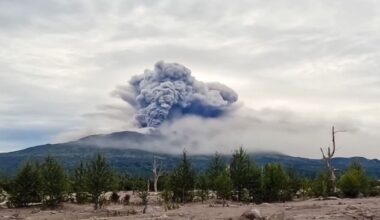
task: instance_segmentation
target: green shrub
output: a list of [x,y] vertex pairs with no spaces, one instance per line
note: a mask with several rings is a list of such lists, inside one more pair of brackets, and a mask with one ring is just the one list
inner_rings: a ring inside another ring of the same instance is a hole
[[344,196],[353,198],[357,197],[360,193],[364,195],[364,196],[368,195],[369,189],[369,179],[360,165],[356,163],[355,163],[350,166],[350,167],[347,172],[343,175],[341,177],[339,180],[339,186]]
[[333,188],[333,184],[329,175],[327,172],[322,172],[324,173],[320,173],[313,181],[311,185],[314,196],[321,197],[327,197],[334,194],[332,190]]
[[369,189],[368,196],[373,196],[371,197],[379,196],[380,194],[380,182],[378,180],[374,179],[370,179],[369,182]]
[[27,162],[21,169],[16,176],[12,182],[9,193],[10,193],[9,204],[7,204],[11,207],[26,207],[30,205],[30,203],[36,203],[41,202],[41,176],[37,164],[31,162]]
[[67,191],[68,187],[68,181],[65,174],[63,167],[54,159],[49,156],[44,160],[40,168],[41,178],[41,186],[43,198],[43,202],[45,206],[52,207],[58,205],[63,199],[64,195]]
[[245,150],[241,147],[233,153],[230,165],[230,170],[231,180],[234,188],[234,192],[235,190],[237,194],[237,200],[242,202],[244,194],[244,189],[248,188],[248,184],[250,176],[249,176],[251,165],[250,159],[249,156]]
[[277,201],[284,201],[289,200],[291,199],[290,186],[289,176],[287,174],[283,169],[281,165],[277,164],[267,164],[264,168],[263,174],[263,178],[262,182],[263,186],[263,200],[268,202]]
[[168,185],[170,189],[173,193],[173,200],[175,200],[175,202],[182,202],[180,203],[191,202],[193,199],[193,194],[192,190],[194,189],[195,183],[195,172],[189,160],[188,160],[186,152],[184,150],[182,159],[180,163],[172,173],[170,176],[169,185]]
[[202,202],[203,203],[208,197],[210,182],[208,177],[209,176],[205,174],[201,174],[197,176],[196,181],[196,187],[197,191],[196,192],[196,196],[200,198]]
[[221,175],[224,170],[226,169],[226,165],[222,157],[223,156],[218,153],[215,153],[214,157],[213,157],[207,170],[207,173],[209,181],[209,189],[216,191],[216,185],[215,181],[217,177]]
[[85,171],[84,179],[85,189],[91,194],[94,205],[95,210],[102,207],[103,203],[101,200],[102,193],[108,190],[112,190],[113,186],[115,185],[114,174],[112,170],[104,156],[100,154],[96,154],[90,162],[86,164]]
[[225,206],[227,200],[231,197],[233,186],[229,173],[225,170],[224,169],[216,178],[214,182],[215,185],[214,186],[216,190],[218,195],[223,201],[223,206]]

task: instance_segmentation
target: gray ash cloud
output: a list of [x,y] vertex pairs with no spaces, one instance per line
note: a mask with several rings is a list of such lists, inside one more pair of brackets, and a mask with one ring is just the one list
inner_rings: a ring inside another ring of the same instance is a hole
[[215,118],[221,116],[230,110],[232,104],[238,100],[238,95],[230,88],[220,83],[216,82],[207,83],[196,80],[191,74],[191,70],[180,64],[174,63],[167,63],[160,61],[155,64],[154,70],[146,70],[143,74],[137,75],[132,78],[127,86],[118,87],[114,93],[135,108],[136,114],[135,116],[141,127],[157,127],[165,121],[170,120],[186,115],[195,115],[206,118]]

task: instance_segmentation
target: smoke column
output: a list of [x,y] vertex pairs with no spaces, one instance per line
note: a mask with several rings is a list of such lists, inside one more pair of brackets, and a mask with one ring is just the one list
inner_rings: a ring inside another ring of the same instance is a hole
[[118,87],[115,94],[134,107],[136,111],[136,118],[141,127],[157,127],[165,121],[169,120],[189,114],[205,117],[218,117],[222,115],[230,109],[231,104],[237,101],[238,95],[233,90],[226,86],[217,82],[209,83],[200,82],[191,76],[191,71],[184,66],[176,63],[166,63],[162,61],[155,64],[154,70],[147,70],[142,74],[134,76],[130,81],[128,86]]

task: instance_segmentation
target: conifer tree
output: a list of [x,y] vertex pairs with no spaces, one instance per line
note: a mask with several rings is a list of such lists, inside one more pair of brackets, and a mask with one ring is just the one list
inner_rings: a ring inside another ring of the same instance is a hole
[[226,169],[226,165],[222,157],[219,153],[216,152],[211,162],[207,171],[207,173],[209,177],[210,185],[210,189],[215,190],[216,190],[215,185],[215,181],[218,176],[222,174],[222,172]]
[[39,202],[41,201],[41,176],[36,164],[31,162],[26,162],[25,164],[17,174],[13,181],[12,181],[9,193],[10,193],[9,204],[12,207],[27,207],[30,203]]
[[286,172],[285,173],[280,164],[268,164],[264,167],[263,178],[264,201],[270,202],[275,201],[282,201],[289,200],[290,198],[290,193],[289,178]]
[[198,175],[196,179],[196,183],[197,195],[198,196],[201,198],[202,203],[208,198],[209,190],[210,181],[208,175],[205,174],[205,173],[201,173],[203,174]]
[[247,184],[247,188],[249,193],[250,199],[251,200],[255,202],[261,202],[262,200],[262,172],[260,168],[256,166],[256,164],[252,162],[250,165],[248,173]]
[[72,189],[76,196],[76,202],[80,204],[86,202],[87,198],[86,187],[86,169],[85,165],[82,160],[77,168],[74,171],[74,173],[72,179],[73,180],[72,185]]
[[59,204],[62,200],[64,195],[67,191],[68,181],[63,168],[54,158],[48,156],[41,165],[41,181],[43,200],[44,205],[51,207]]
[[242,201],[243,194],[243,190],[247,187],[249,179],[250,160],[248,155],[245,150],[241,147],[237,150],[236,150],[232,156],[232,159],[230,165],[230,172],[231,178],[233,185],[235,191],[237,191],[237,197],[238,201]]
[[86,165],[86,173],[85,178],[86,184],[86,188],[91,195],[95,210],[101,208],[102,204],[100,200],[101,194],[108,190],[112,190],[114,183],[114,177],[113,173],[104,156],[100,154],[96,154],[94,158]]
[[364,196],[368,194],[369,188],[369,179],[365,173],[361,165],[357,163],[353,163],[345,174],[342,175],[339,181],[339,185],[344,196],[350,197],[353,198],[357,197],[360,193]]
[[195,173],[187,156],[186,151],[184,151],[182,156],[182,160],[178,166],[173,172],[170,179],[170,184],[174,195],[173,196],[174,199],[184,203],[192,200],[192,193],[189,191],[194,189],[195,177]]
[[219,197],[222,199],[223,207],[226,205],[226,200],[228,200],[230,198],[232,191],[233,186],[232,183],[230,176],[227,170],[224,170],[216,177],[215,182],[215,188]]

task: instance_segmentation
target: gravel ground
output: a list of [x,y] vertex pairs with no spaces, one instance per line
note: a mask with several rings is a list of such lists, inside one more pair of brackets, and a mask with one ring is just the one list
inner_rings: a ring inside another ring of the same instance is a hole
[[203,204],[199,203],[194,203],[185,205],[173,210],[165,211],[163,207],[157,204],[149,204],[146,214],[142,214],[142,207],[136,204],[127,206],[119,205],[109,205],[95,212],[90,204],[80,205],[69,203],[64,203],[61,207],[54,210],[41,210],[37,207],[32,208],[14,209],[0,209],[0,219],[17,219],[40,220],[50,219],[54,220],[63,219],[110,219],[114,220],[129,219],[247,219],[240,216],[248,210],[254,209],[254,212],[258,212],[262,217],[262,219],[301,219],[340,219],[344,220],[355,219],[380,219],[380,198],[365,198],[361,199],[348,199],[322,200],[312,199],[304,201],[298,201],[282,203],[266,203],[258,205],[244,205],[237,203],[229,203],[229,207],[223,207],[215,202],[209,201]]

